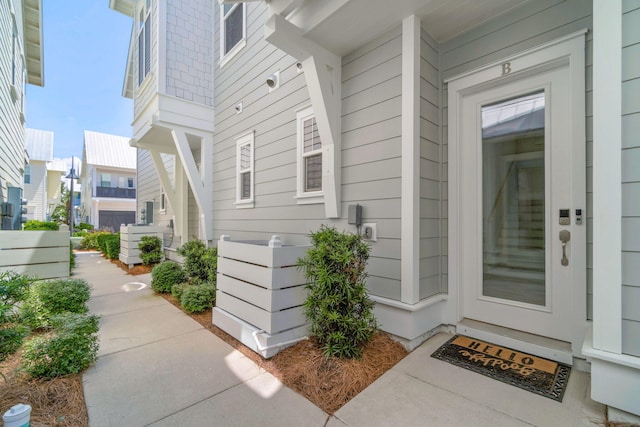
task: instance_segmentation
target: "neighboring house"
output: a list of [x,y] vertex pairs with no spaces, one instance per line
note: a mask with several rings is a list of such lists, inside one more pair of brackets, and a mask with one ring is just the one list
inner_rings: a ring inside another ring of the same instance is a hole
[[54,210],[62,201],[62,194],[61,189],[62,180],[66,173],[66,165],[63,159],[54,158],[53,161],[47,164],[47,219],[49,219]]
[[60,190],[61,176],[65,168],[60,169],[60,165],[54,162],[53,154],[54,138],[54,132],[27,128],[25,135],[25,144],[29,162],[25,167],[24,176],[24,191],[23,196],[27,201],[27,219],[33,219],[43,221],[48,220],[53,208],[60,202]]
[[173,221],[177,245],[195,237],[214,245],[221,234],[237,239],[266,239],[276,233],[288,244],[307,244],[309,232],[324,224],[356,232],[347,220],[349,208],[359,203],[372,248],[367,283],[381,327],[412,349],[442,327],[573,364],[578,369],[592,369],[591,397],[610,406],[610,416],[640,417],[640,191],[640,66],[640,5],[634,1],[578,0],[495,0],[476,2],[457,0],[374,2],[367,0],[318,1],[298,0],[195,2],[110,0],[110,7],[134,18],[123,95],[134,99],[133,135],[138,151],[138,210],[152,206],[162,225]]
[[[27,83],[42,86],[44,82],[43,70],[42,19],[42,0],[8,0],[0,2],[0,203],[10,203],[14,208],[4,208],[1,216],[1,229],[19,229],[24,170],[27,160],[25,149],[25,87]],[[10,211],[14,215],[5,215]]]
[[81,194],[81,205],[79,209],[82,213],[82,221],[92,224],[97,229],[105,229],[118,230],[121,224],[136,223],[136,187],[135,183],[136,169],[136,150],[129,145],[130,138],[90,131],[84,131],[84,143],[80,176]]

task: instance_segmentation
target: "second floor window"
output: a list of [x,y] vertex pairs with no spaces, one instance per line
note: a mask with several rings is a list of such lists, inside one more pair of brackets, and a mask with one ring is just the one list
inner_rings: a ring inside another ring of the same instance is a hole
[[151,68],[151,42],[152,28],[150,0],[146,0],[144,6],[140,11],[138,33],[138,85],[141,84],[149,73]]
[[31,165],[26,165],[24,171],[24,183],[26,184],[30,184],[31,182]]
[[220,28],[221,32],[220,36],[221,42],[221,61],[229,58],[244,46],[246,35],[246,5],[243,3],[234,3],[232,4],[221,4],[221,23]]
[[101,175],[101,179],[100,186],[103,187],[111,187],[111,175],[107,173],[102,173]]
[[130,177],[128,178],[127,179],[127,188],[133,188],[134,186],[134,179]]
[[308,108],[299,112],[297,116],[298,128],[298,197],[322,195],[322,143],[319,134],[316,119],[312,109]]

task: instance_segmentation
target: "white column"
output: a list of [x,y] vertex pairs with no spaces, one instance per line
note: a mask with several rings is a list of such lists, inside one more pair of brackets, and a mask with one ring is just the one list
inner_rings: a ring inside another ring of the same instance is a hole
[[420,161],[420,35],[421,28],[420,19],[413,15],[404,19],[402,25],[402,174],[401,185],[402,191],[401,214],[401,302],[409,304],[419,303],[419,248],[420,214],[419,205]]
[[621,170],[621,1],[593,0],[593,175],[593,345],[595,349],[621,354]]

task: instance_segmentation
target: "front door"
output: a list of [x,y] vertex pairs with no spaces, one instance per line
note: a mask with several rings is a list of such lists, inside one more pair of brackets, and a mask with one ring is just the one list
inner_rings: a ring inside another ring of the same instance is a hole
[[575,341],[576,330],[584,320],[584,310],[577,307],[581,303],[586,306],[585,280],[586,228],[584,141],[575,123],[571,62],[558,60],[542,65],[533,65],[514,74],[504,73],[504,69],[511,71],[512,63],[501,64],[503,76],[490,82],[475,81],[474,85],[458,91],[454,123],[457,128],[453,162],[457,175],[456,208],[452,219],[456,228],[454,250],[459,288],[459,319],[466,318],[569,342]]

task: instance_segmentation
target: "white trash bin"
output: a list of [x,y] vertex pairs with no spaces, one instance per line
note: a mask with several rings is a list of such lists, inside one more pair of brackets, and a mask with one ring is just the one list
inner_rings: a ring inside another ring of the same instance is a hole
[[30,427],[30,415],[32,408],[30,405],[21,403],[14,406],[4,413],[3,416],[4,427]]

